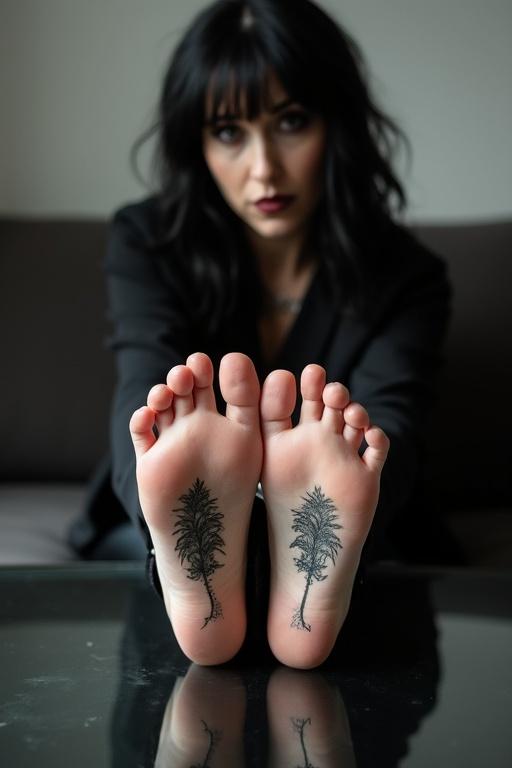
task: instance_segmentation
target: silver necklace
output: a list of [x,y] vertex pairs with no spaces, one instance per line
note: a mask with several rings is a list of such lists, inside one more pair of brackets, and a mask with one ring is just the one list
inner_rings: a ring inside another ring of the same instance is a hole
[[288,312],[292,314],[299,314],[303,305],[303,301],[300,299],[289,297],[276,295],[268,291],[265,292],[264,309],[268,312]]

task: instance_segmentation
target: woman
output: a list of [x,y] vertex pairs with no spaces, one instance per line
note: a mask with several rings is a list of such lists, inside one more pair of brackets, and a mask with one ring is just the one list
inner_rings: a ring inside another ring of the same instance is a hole
[[164,80],[159,109],[157,167],[161,181],[156,196],[120,210],[114,219],[106,263],[119,380],[112,412],[112,487],[122,507],[146,536],[155,572],[176,637],[187,656],[200,663],[223,663],[238,651],[246,632],[245,582],[260,576],[253,562],[262,549],[261,518],[250,523],[256,486],[260,480],[268,527],[270,578],[267,632],[272,651],[284,664],[313,667],[327,658],[349,608],[353,582],[381,492],[373,532],[375,555],[389,554],[382,543],[412,498],[417,478],[422,428],[432,397],[432,384],[448,314],[449,290],[442,261],[424,250],[393,218],[405,205],[405,194],[391,167],[391,154],[400,132],[370,98],[357,45],[310,0],[220,0],[207,7],[190,25],[174,54]]

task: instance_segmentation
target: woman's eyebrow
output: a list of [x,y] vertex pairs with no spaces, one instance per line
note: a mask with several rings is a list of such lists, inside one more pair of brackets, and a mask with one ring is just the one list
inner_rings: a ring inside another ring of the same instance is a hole
[[270,108],[270,113],[274,114],[274,113],[278,112],[287,107],[295,103],[296,100],[293,99],[288,97],[282,101],[275,104]]
[[[239,120],[241,116],[239,113],[233,113],[228,112],[224,113],[219,113],[207,119],[204,124],[206,126],[214,125],[219,122],[226,122]],[[270,107],[269,111],[272,115],[278,112],[295,103],[295,100],[291,98],[288,98],[276,103]]]

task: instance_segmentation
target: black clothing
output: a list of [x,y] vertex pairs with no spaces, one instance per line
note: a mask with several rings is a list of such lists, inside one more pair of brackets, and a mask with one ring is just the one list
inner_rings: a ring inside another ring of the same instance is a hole
[[[392,224],[372,273],[372,301],[363,317],[335,304],[325,268],[319,265],[300,312],[272,367],[292,370],[298,381],[304,365],[315,362],[325,367],[328,381],[341,381],[349,387],[352,399],[366,407],[372,422],[382,427],[391,440],[390,453],[382,474],[381,495],[370,539],[380,555],[386,554],[382,539],[402,513],[419,514],[414,499],[421,464],[422,434],[434,396],[435,375],[440,363],[440,353],[449,315],[450,289],[443,260],[426,250],[407,230]],[[118,383],[113,402],[111,424],[111,468],[106,466],[89,503],[88,522],[75,536],[75,543],[84,551],[117,521],[120,508],[148,535],[140,511],[135,474],[135,458],[128,427],[131,414],[145,403],[150,387],[165,380],[168,370],[196,350],[210,354],[216,371],[222,355],[235,350],[250,356],[262,381],[268,371],[262,360],[254,303],[254,279],[249,256],[234,319],[211,339],[194,319],[194,303],[184,271],[174,267],[171,253],[153,253],[148,248],[158,231],[159,217],[156,197],[122,208],[113,219],[105,266],[113,331],[110,343],[117,360]],[[105,501],[112,488],[115,495],[111,508]],[[293,416],[294,424],[298,417],[300,402]]]

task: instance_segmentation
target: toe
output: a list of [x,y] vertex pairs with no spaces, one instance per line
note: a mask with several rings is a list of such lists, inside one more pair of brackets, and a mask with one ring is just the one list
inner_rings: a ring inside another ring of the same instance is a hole
[[147,404],[153,411],[163,411],[169,408],[172,402],[173,396],[173,392],[164,384],[156,384],[149,392],[147,400]]
[[344,416],[344,409],[348,403],[350,395],[348,389],[342,384],[338,382],[333,382],[326,385],[323,391],[323,395],[324,409],[322,417],[322,422],[326,425],[328,429],[338,434],[342,434],[345,423]]
[[259,424],[259,409],[260,387],[258,377],[254,365],[249,357],[241,353],[229,353],[222,358],[219,369],[219,382],[222,395],[226,403],[226,416],[229,420],[237,422],[256,429]]
[[346,442],[352,446],[355,450],[359,450],[364,437],[364,430],[368,429],[370,422],[368,414],[365,408],[358,403],[352,402],[345,408],[344,413],[345,426],[343,432],[343,436]]
[[326,374],[324,368],[315,364],[310,364],[304,368],[301,378],[301,390],[302,402],[300,419],[300,423],[311,421],[320,421],[324,408],[322,394],[325,386]]
[[363,440],[364,436],[364,430],[355,428],[345,423],[342,434],[345,441],[348,444],[355,450],[359,450]]
[[213,388],[214,369],[210,359],[205,353],[194,353],[188,357],[186,362],[187,366],[192,372],[194,376],[194,383],[193,396],[196,409],[216,410],[216,403]]
[[170,370],[167,376],[167,385],[173,391],[174,413],[177,418],[187,415],[194,410],[194,402],[192,394],[194,383],[194,376],[190,368],[184,365],[177,365]]
[[173,396],[173,392],[164,384],[158,384],[151,389],[148,395],[147,404],[156,414],[156,426],[160,432],[172,424],[174,417],[172,406]]
[[381,472],[387,457],[390,445],[389,439],[381,428],[373,426],[367,429],[364,434],[365,439],[368,445],[362,457],[368,468],[374,471]]
[[138,458],[145,454],[155,443],[156,438],[153,432],[153,427],[155,423],[155,415],[151,408],[144,406],[133,413],[129,425],[129,427],[136,456]]
[[370,426],[370,421],[368,413],[362,405],[356,402],[352,402],[344,409],[344,416],[345,422],[355,429],[366,429]]
[[270,373],[263,384],[260,409],[262,424],[262,430],[265,437],[291,428],[291,415],[295,407],[296,399],[296,385],[294,376],[291,372],[284,370],[277,370]]

